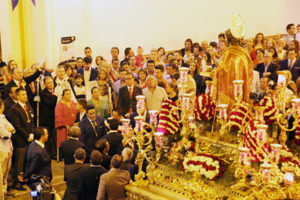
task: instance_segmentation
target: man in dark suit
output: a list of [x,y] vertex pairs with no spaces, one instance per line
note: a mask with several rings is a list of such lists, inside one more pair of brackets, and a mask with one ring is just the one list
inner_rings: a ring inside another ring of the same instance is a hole
[[73,164],[74,162],[74,153],[76,149],[81,148],[85,148],[84,144],[79,141],[80,133],[81,130],[80,129],[78,126],[74,126],[70,128],[70,135],[69,139],[61,143],[60,147],[60,151],[61,155],[64,160],[65,165]]
[[92,62],[92,58],[90,57],[84,57],[83,61],[84,61],[83,65],[84,67],[79,69],[78,72],[80,74],[84,77],[83,85],[84,83],[86,86],[89,81],[93,81],[97,79],[98,73],[97,69],[92,68],[91,66]]
[[280,70],[289,70],[291,72],[292,76],[292,80],[296,83],[297,80],[299,76],[300,72],[300,60],[298,59],[297,58],[297,54],[296,49],[290,49],[288,52],[288,59],[287,59],[280,61]]
[[123,147],[122,143],[123,137],[117,130],[118,130],[119,123],[117,119],[111,119],[109,122],[110,132],[105,136],[101,139],[105,139],[108,141],[110,148],[109,146],[109,150],[108,154],[111,156],[113,156],[116,154],[121,154]]
[[101,175],[107,172],[107,170],[101,166],[102,158],[102,156],[100,152],[96,150],[93,150],[90,157],[91,157],[91,166],[83,170],[80,174],[79,184],[78,191],[78,200],[95,200],[97,195],[97,192]]
[[141,95],[142,95],[142,89],[134,85],[134,76],[132,73],[128,72],[126,75],[126,86],[120,88],[119,91],[118,102],[118,106],[122,115],[130,114],[134,112],[136,112],[136,105],[137,103],[136,96]]
[[269,77],[272,80],[276,82],[277,80],[277,75],[276,73],[277,69],[276,65],[271,62],[272,60],[272,54],[271,52],[267,52],[266,54],[265,52],[264,62],[257,65],[256,71],[258,71],[260,76],[260,79],[265,76],[265,77]]
[[64,167],[64,179],[67,185],[63,200],[77,200],[78,194],[78,190],[80,174],[85,168],[89,167],[89,164],[84,164],[85,159],[86,157],[86,153],[84,149],[80,148],[77,148],[74,154],[75,163],[74,164],[66,165]]
[[14,180],[13,188],[20,190],[27,190],[21,186],[18,179],[18,175],[23,171],[25,159],[26,150],[29,142],[33,141],[34,137],[34,124],[32,116],[33,116],[33,111],[28,103],[28,99],[27,94],[25,89],[21,87],[16,90],[16,93],[18,101],[11,109],[8,113],[7,117],[14,127],[16,132],[12,137],[14,148],[14,172],[13,176]]
[[29,178],[34,174],[48,177],[50,181],[52,178],[51,163],[51,159],[48,153],[46,152],[45,147],[45,142],[47,141],[48,137],[48,133],[46,128],[42,127],[38,127],[36,130],[35,135],[35,141],[30,144],[27,151],[26,158],[27,158],[26,165],[26,170],[24,174],[24,179],[28,179]]
[[105,139],[102,139],[98,140],[95,144],[95,150],[98,150],[102,155],[102,165],[105,169],[109,170],[110,169],[110,165],[111,157],[108,153],[110,148],[109,142]]
[[21,69],[17,68],[16,68],[12,70],[12,74],[13,80],[9,81],[5,87],[4,96],[5,100],[7,98],[11,87],[21,87],[25,89],[28,95],[28,99],[29,101],[33,101],[34,96],[30,95],[32,94],[32,90],[31,89],[30,84],[38,78],[42,72],[42,69],[37,70],[35,73],[30,76],[26,77],[23,77],[23,73]]
[[17,103],[17,97],[15,91],[19,88],[14,86],[10,88],[8,96],[5,100],[4,103],[5,107],[4,114],[7,118],[7,113],[12,107],[14,105]]
[[95,146],[96,141],[105,135],[106,135],[106,130],[104,122],[104,118],[100,116],[96,116],[96,111],[94,106],[87,106],[86,109],[86,113],[87,117],[85,118],[80,122],[79,121],[79,126],[81,130],[81,135],[80,140],[87,148],[87,153],[89,154]]
[[120,65],[123,66],[123,63],[127,62],[128,64],[129,62],[129,60],[130,56],[134,56],[134,54],[133,50],[129,47],[127,47],[127,49],[126,47],[124,51],[125,57],[125,59],[120,62]]
[[44,78],[44,82],[45,88],[41,91],[40,96],[40,103],[39,122],[40,126],[43,126],[47,128],[49,136],[49,138],[46,144],[46,149],[47,151],[50,155],[52,157],[57,154],[56,153],[56,142],[55,123],[55,108],[57,100],[57,96],[54,95],[54,85],[53,81],[51,77],[48,76]]

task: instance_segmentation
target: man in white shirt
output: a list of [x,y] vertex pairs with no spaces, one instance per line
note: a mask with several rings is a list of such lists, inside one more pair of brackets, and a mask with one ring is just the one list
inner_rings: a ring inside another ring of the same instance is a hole
[[296,39],[295,31],[295,27],[294,24],[288,24],[286,28],[287,32],[288,33],[284,36],[282,37],[286,40],[286,44],[289,45],[291,41]]
[[98,73],[97,69],[92,68],[91,66],[92,62],[92,58],[90,57],[85,57],[83,60],[84,63],[83,64],[84,67],[78,70],[78,73],[82,75],[84,77],[84,81],[83,84],[87,86],[90,81],[93,81],[97,79]]
[[146,98],[147,109],[150,110],[155,110],[160,111],[163,101],[167,99],[168,98],[167,94],[164,89],[164,88],[157,86],[157,81],[154,76],[151,75],[147,77],[147,81],[148,87],[143,90],[143,93]]

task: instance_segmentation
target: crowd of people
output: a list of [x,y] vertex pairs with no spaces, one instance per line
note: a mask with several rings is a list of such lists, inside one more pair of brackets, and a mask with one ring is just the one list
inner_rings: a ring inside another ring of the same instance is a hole
[[[134,116],[138,116],[136,108],[137,101],[136,96],[144,95],[146,99],[146,110],[155,110],[160,111],[162,103],[168,99],[178,104],[178,91],[179,67],[189,67],[188,88],[187,92],[195,96],[206,92],[206,80],[212,79],[203,73],[217,68],[223,52],[227,49],[228,44],[224,33],[219,33],[217,42],[202,41],[198,43],[186,38],[183,49],[168,52],[162,47],[152,49],[149,57],[144,56],[142,47],[138,47],[136,56],[133,49],[128,47],[124,51],[124,59],[121,55],[118,47],[111,47],[111,58],[107,59],[100,56],[93,57],[91,47],[84,48],[84,57],[79,57],[74,61],[66,61],[59,63],[55,70],[47,69],[46,64],[41,65],[35,64],[23,71],[14,60],[10,60],[7,64],[1,60],[0,67],[1,71],[0,130],[0,156],[3,180],[1,185],[6,197],[13,196],[7,187],[10,173],[12,181],[11,188],[18,190],[26,190],[22,185],[30,181],[30,177],[35,174],[45,176],[52,180],[51,159],[64,160],[64,178],[67,184],[64,199],[124,199],[125,191],[124,187],[138,170],[134,162],[137,152],[135,145],[123,146],[120,126],[122,118],[129,118],[134,129]],[[286,95],[298,95],[300,84],[299,74],[300,70],[299,48],[300,32],[300,25],[288,24],[286,28],[287,33],[282,37],[277,37],[265,39],[263,33],[259,33],[253,38],[239,40],[240,45],[247,49],[253,62],[253,78],[250,90],[252,98],[258,99],[268,94],[268,89],[275,88],[278,76],[276,72],[280,70],[287,70],[291,73]],[[149,117],[147,111],[143,113],[147,121]]]

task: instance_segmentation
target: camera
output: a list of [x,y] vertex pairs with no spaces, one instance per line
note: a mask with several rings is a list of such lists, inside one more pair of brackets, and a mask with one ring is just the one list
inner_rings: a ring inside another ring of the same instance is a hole
[[33,200],[54,200],[55,198],[55,194],[52,187],[51,182],[50,182],[48,177],[44,176],[36,175],[32,175],[30,178],[29,182],[29,186],[31,190],[31,193],[30,193]]

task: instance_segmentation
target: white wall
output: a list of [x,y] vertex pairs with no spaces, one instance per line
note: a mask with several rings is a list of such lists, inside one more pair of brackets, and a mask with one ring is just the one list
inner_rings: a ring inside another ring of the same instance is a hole
[[[152,48],[156,48],[162,46],[168,50],[182,48],[185,38],[192,38],[193,41],[210,40],[217,40],[217,34],[228,29],[230,21],[230,16],[229,11],[236,11],[242,15],[246,22],[246,37],[252,37],[258,32],[262,32],[266,35],[284,33],[286,24],[292,22],[296,24],[300,24],[299,0],[184,0],[75,0],[41,0],[36,2],[38,3],[32,18],[37,21],[33,23],[36,38],[34,42],[36,47],[35,52],[39,57],[44,54],[54,54],[45,56],[53,60],[53,64],[58,62],[60,49],[59,41],[62,36],[70,36],[75,35],[77,39],[75,45],[76,56],[83,56],[83,47],[90,46],[93,51],[93,56],[101,55],[110,60],[110,50],[112,46],[118,46],[120,49],[120,56],[123,56],[124,48],[128,46],[136,50],[137,46],[141,45],[144,49],[145,53],[149,53]],[[39,24],[45,24],[48,18],[48,24],[47,28],[39,29]],[[4,30],[7,25],[0,20],[0,26],[4,26]],[[47,16],[39,17],[39,13],[43,16],[45,12],[48,12]],[[0,11],[2,10],[2,2],[7,0],[1,0]],[[0,12],[0,19],[5,14]],[[45,45],[39,49],[39,45]],[[4,49],[9,50],[6,46]]]

